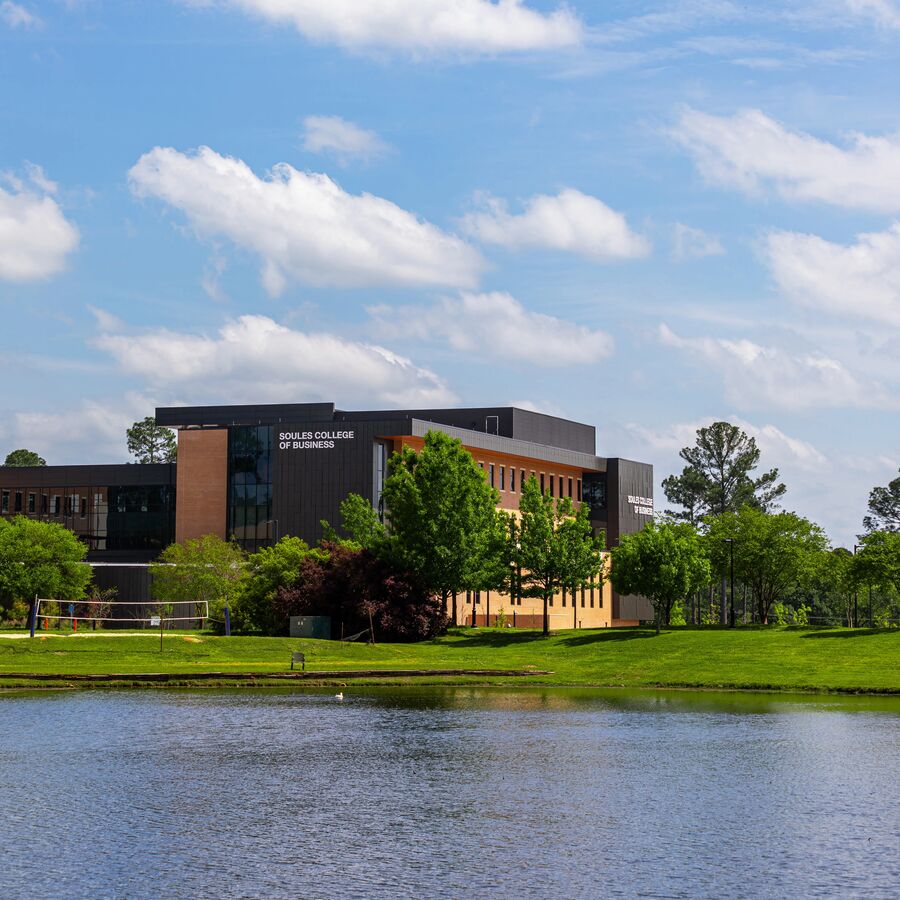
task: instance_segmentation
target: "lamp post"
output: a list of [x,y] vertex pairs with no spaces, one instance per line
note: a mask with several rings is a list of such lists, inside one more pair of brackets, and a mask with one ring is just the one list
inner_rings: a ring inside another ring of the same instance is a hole
[[728,544],[730,557],[730,618],[729,627],[734,628],[735,626],[734,588],[734,559],[733,554],[734,538],[727,538],[722,541]]

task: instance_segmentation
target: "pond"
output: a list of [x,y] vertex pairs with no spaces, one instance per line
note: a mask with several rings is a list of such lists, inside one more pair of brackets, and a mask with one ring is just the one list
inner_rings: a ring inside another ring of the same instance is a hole
[[897,896],[900,699],[564,689],[421,688],[345,688],[342,701],[332,691],[105,691],[0,695],[0,897],[324,897],[708,897]]

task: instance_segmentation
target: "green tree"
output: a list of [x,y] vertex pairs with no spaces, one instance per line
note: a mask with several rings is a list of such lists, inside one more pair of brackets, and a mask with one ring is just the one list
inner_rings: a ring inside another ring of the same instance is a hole
[[687,464],[680,475],[669,476],[661,484],[668,500],[682,507],[682,511],[673,513],[675,518],[698,524],[703,516],[735,512],[746,504],[762,510],[771,510],[786,491],[786,486],[778,481],[778,469],[773,469],[755,478],[751,476],[759,464],[760,454],[755,439],[728,422],[720,421],[698,429],[695,446],[682,448],[679,455]]
[[175,433],[169,428],[157,425],[154,417],[147,417],[142,420],[136,422],[126,431],[128,452],[140,463],[169,463],[176,461],[177,447],[177,441]]
[[246,560],[243,552],[237,544],[223,540],[213,533],[180,543],[173,543],[162,552],[157,561],[150,566],[152,596],[157,601],[195,603],[198,617],[205,602],[211,619],[221,619],[225,605],[231,605],[238,593],[245,574]]
[[16,601],[25,601],[32,605],[35,596],[71,601],[82,599],[91,580],[91,568],[83,562],[87,548],[73,533],[61,525],[33,520],[23,516],[17,516],[11,519],[0,518],[0,608],[6,610]]
[[611,549],[610,579],[615,590],[620,593],[641,595],[650,600],[654,608],[657,635],[663,624],[669,625],[673,607],[710,581],[710,563],[705,549],[695,528],[687,523],[650,521],[640,532],[623,536],[618,546]]
[[862,537],[858,552],[852,560],[852,578],[857,585],[888,587],[900,592],[900,532],[883,530],[884,531],[874,531]]
[[385,482],[383,493],[388,516],[389,544],[387,550],[401,569],[415,573],[426,586],[440,596],[445,614],[450,595],[479,587],[488,568],[487,560],[494,547],[498,492],[487,483],[483,473],[459,440],[437,431],[428,431],[421,453],[407,447],[391,457],[391,473]]
[[350,493],[340,505],[342,528],[352,541],[360,547],[370,549],[376,549],[384,542],[386,535],[384,527],[371,503],[359,494]]
[[735,577],[749,586],[755,603],[759,622],[767,624],[769,611],[775,602],[784,601],[796,590],[814,577],[820,556],[828,547],[827,537],[819,526],[793,513],[770,514],[748,505],[738,510],[707,519],[707,545],[714,567],[719,571],[725,571],[729,552],[725,539],[733,539]]
[[870,532],[880,531],[893,532],[900,532],[900,476],[891,480],[886,487],[875,487],[870,493],[868,504],[868,513],[863,519],[865,529]]
[[549,634],[549,599],[564,587],[574,590],[599,577],[603,564],[601,555],[602,539],[593,535],[588,504],[582,504],[576,513],[570,498],[562,497],[556,500],[541,491],[533,475],[521,487],[518,528],[516,535],[516,556],[522,570],[522,592],[524,596],[539,597],[543,602],[543,634]]
[[305,561],[311,558],[321,561],[327,560],[328,552],[318,548],[311,549],[300,537],[287,536],[282,538],[274,546],[262,548],[247,558],[246,577],[242,585],[233,618],[237,630],[254,630],[273,635],[282,633],[284,629],[283,617],[274,609],[279,589],[293,587],[300,577]]
[[46,466],[46,461],[35,452],[27,449],[21,448],[10,452],[7,456],[3,465],[6,467],[23,467]]

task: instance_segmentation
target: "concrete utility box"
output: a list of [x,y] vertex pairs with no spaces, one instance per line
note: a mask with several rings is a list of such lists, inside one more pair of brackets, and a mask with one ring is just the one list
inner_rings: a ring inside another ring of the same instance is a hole
[[290,616],[290,637],[297,638],[331,639],[331,617],[325,616]]

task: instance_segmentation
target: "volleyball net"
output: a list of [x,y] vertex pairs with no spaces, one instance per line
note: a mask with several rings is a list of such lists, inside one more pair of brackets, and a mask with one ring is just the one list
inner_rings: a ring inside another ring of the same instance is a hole
[[209,618],[209,601],[174,602],[166,601],[116,601],[93,598],[71,602],[46,598],[39,598],[35,601],[33,629],[48,628],[50,622],[70,622],[74,631],[80,622],[91,624],[108,623],[122,626],[161,628],[177,623],[196,622],[201,629]]

